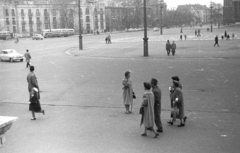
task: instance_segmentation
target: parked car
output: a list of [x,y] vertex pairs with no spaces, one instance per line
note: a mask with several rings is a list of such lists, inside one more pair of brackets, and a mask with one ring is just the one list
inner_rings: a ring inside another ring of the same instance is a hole
[[23,54],[18,53],[16,50],[12,49],[5,49],[1,51],[0,54],[0,61],[8,60],[8,61],[12,62],[16,61],[20,61],[22,62],[24,58]]
[[32,40],[43,40],[45,38],[40,34],[35,34],[32,36]]
[[155,27],[154,26],[153,31],[159,31],[159,28]]

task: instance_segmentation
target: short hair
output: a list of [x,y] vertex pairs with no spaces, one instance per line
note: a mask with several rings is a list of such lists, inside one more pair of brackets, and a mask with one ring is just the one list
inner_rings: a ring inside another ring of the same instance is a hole
[[144,84],[144,88],[148,90],[152,89],[151,88],[151,84],[147,82],[142,83]]
[[151,84],[156,85],[157,85],[158,82],[157,79],[153,78],[151,80]]
[[30,66],[30,71],[34,71],[34,66]]
[[28,52],[28,48],[26,51]]
[[131,72],[127,71],[125,73],[125,77],[127,77],[130,73]]

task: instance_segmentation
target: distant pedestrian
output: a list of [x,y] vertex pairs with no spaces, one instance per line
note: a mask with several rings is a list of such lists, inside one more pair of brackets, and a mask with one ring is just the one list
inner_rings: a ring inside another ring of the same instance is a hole
[[157,138],[159,135],[160,134],[156,132],[154,128],[155,121],[154,120],[154,95],[152,91],[150,90],[151,88],[151,84],[147,82],[144,82],[144,86],[145,92],[143,95],[143,100],[141,108],[143,109],[141,122],[140,125],[141,127],[142,123],[145,127],[144,134],[143,132],[142,136],[147,136],[147,129],[151,129],[154,132],[155,136],[154,138]]
[[184,104],[183,95],[181,87],[181,84],[177,80],[180,78],[176,77],[172,77],[173,81],[173,84],[170,88],[170,97],[172,110],[172,114],[171,115],[172,119],[169,121],[168,122],[171,126],[175,122],[177,118],[178,119],[180,120],[180,125],[179,123],[178,127],[186,126],[185,125],[187,117],[184,114]]
[[182,26],[180,32],[181,33],[183,33]]
[[180,35],[180,39],[182,40],[182,35]]
[[219,48],[218,40],[218,36],[215,37],[215,41],[214,48],[216,44],[217,45],[218,45]]
[[108,38],[108,44],[111,44],[111,35],[109,33]]
[[197,30],[195,28],[195,36],[197,36]]
[[[128,71],[126,71],[124,75],[125,76],[122,82],[123,86],[123,102],[125,106],[126,110],[126,114],[132,113],[133,101],[133,95],[132,82],[130,78],[130,72]],[[129,107],[131,106],[131,111]]]
[[158,83],[157,79],[153,78],[152,77],[151,82],[152,91],[154,95],[154,112],[155,124],[157,128],[157,132],[163,132],[163,129],[161,119],[161,94],[162,96],[160,88],[158,87]]
[[201,31],[202,30],[198,29],[198,36],[201,37]]
[[232,39],[236,38],[235,37],[235,34],[233,32],[232,34]]
[[230,35],[228,33],[227,38],[227,40],[230,40]]
[[[29,102],[31,99],[31,94],[33,90],[34,87],[38,89],[39,92],[39,86],[37,80],[37,78],[34,73],[34,68],[35,70],[34,66],[30,66],[30,72],[27,77],[28,86],[29,96]],[[40,95],[38,91],[38,97],[40,100]]]
[[18,43],[19,41],[19,39],[17,35],[16,34],[14,43]]
[[226,39],[228,35],[226,30],[224,34],[224,35]]
[[224,39],[224,35],[221,36],[222,40]]
[[32,112],[32,116],[31,120],[36,120],[35,113],[43,113],[43,115],[45,115],[45,111],[41,109],[41,107],[39,99],[40,99],[39,96],[39,91],[38,89],[34,87],[31,93],[31,97],[30,102],[31,102],[29,106],[29,110]]
[[108,35],[105,39],[107,45],[108,41]]
[[175,55],[175,51],[177,47],[174,41],[173,40],[171,47],[172,55]]
[[167,55],[169,55],[171,50],[171,45],[169,41],[170,40],[167,40],[166,47]]
[[187,39],[187,35],[184,35],[185,41]]
[[28,67],[29,66],[30,68],[30,62],[31,56],[28,50],[27,49],[25,54],[24,54],[26,61],[27,65],[25,66]]

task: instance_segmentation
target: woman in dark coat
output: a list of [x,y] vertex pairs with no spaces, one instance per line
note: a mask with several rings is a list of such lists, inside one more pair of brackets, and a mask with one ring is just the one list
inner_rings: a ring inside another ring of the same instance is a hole
[[[170,90],[170,96],[171,104],[171,108],[174,110],[172,111],[176,111],[177,108],[179,111],[175,117],[174,114],[171,114],[172,119],[169,121],[168,122],[169,124],[173,125],[174,121],[175,123],[175,118],[179,119],[180,121],[180,125],[179,123],[178,127],[184,126],[186,121],[187,117],[185,117],[184,112],[184,102],[182,90],[182,86],[179,81],[179,78],[177,77],[172,77],[173,81],[173,85]],[[172,112],[174,113],[176,112]]]
[[39,92],[37,88],[34,87],[31,93],[31,97],[30,102],[29,109],[32,113],[32,119],[30,120],[36,120],[35,115],[35,113],[43,113],[44,116],[45,112],[45,111],[41,109],[40,103],[39,100],[38,92]]

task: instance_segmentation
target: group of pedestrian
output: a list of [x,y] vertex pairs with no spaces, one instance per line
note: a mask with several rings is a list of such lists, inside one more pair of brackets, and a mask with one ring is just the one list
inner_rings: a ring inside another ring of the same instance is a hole
[[200,29],[196,30],[198,29],[195,29],[195,36],[200,37],[201,37],[201,30]]
[[172,52],[172,55],[175,55],[175,52],[177,47],[175,42],[173,40],[172,45],[169,40],[167,40],[166,47],[167,55],[170,55],[170,52]]
[[[141,117],[140,126],[144,124],[144,132],[141,136],[147,136],[147,131],[153,131],[155,135],[154,138],[156,138],[160,135],[158,134],[164,131],[163,130],[161,119],[161,99],[162,95],[161,90],[158,86],[158,80],[154,78],[152,78],[150,82],[145,82],[143,83],[144,91],[141,107],[139,111],[140,115],[141,113]],[[171,86],[170,93],[171,110],[179,110],[177,111],[171,111],[171,119],[166,123],[173,125],[177,118],[180,120],[180,124],[177,126],[180,127],[185,126],[185,123],[187,118],[184,114],[184,103],[183,99],[182,86],[180,82],[179,83],[180,79],[176,76],[175,76],[171,78],[174,80],[173,81],[173,85]],[[128,70],[126,73],[125,71],[123,82],[122,80],[123,86],[123,102],[125,106],[127,114],[132,113],[132,109],[133,101],[134,94],[132,86],[132,82],[130,78],[130,73]],[[157,129],[155,131],[155,127],[156,125]]]
[[110,34],[105,38],[106,44],[111,44],[111,35]]

